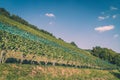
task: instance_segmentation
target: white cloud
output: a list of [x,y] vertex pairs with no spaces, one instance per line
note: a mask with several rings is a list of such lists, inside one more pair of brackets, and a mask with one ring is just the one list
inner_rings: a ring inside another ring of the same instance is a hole
[[119,37],[119,34],[115,34],[113,37],[115,38]]
[[50,17],[54,17],[56,16],[52,13],[46,13],[45,16]]
[[118,15],[113,15],[112,17],[114,20],[117,16]]
[[105,18],[106,17],[99,16],[98,19],[100,20],[104,20]]
[[109,26],[103,26],[97,27],[93,30],[100,32],[103,32],[108,31],[114,29],[114,25],[107,25]]
[[117,10],[119,9],[113,6],[111,6],[110,9],[113,10]]
[[100,21],[106,19],[110,18],[108,17],[110,16],[99,16],[98,18]]

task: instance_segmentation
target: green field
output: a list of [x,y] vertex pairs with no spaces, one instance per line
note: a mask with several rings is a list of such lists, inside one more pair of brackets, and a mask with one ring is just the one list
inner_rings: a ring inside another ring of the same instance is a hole
[[2,64],[0,67],[0,80],[27,80],[25,79],[30,80],[119,80],[120,76],[120,72],[118,72],[117,70],[113,70],[107,71],[109,70],[104,70],[88,69],[82,69],[74,68],[66,67],[62,67],[54,66],[56,67],[50,66],[42,66],[28,65],[12,64]]

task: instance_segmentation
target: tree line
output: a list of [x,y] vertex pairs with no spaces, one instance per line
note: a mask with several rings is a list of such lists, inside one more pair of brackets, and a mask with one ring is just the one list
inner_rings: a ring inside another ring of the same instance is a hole
[[6,9],[2,8],[0,8],[0,15],[3,15],[7,17],[20,23],[30,27],[38,31],[42,32],[51,36],[56,37],[51,33],[49,33],[49,32],[42,29],[40,29],[36,26],[31,24],[22,18],[17,15],[13,14],[10,14]]
[[94,46],[92,50],[88,50],[91,54],[95,56],[100,58],[100,59],[110,62],[110,63],[115,64],[119,66],[120,66],[120,54],[118,53],[117,53],[111,49],[105,48],[101,48],[100,46],[96,46],[95,48]]

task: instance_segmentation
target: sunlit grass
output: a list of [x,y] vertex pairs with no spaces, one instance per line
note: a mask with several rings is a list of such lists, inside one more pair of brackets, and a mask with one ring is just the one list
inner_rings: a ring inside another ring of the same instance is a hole
[[116,76],[111,73],[118,73],[120,76],[120,72],[119,72],[116,70],[106,71],[108,70],[103,70],[87,69],[80,69],[67,67],[49,66],[44,66],[32,65],[28,65],[12,64],[1,64],[0,67],[0,80],[27,80],[25,79],[30,80],[119,80],[117,76]]

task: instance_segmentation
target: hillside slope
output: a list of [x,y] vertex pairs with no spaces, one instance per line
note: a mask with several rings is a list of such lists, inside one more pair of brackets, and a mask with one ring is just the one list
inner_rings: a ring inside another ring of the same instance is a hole
[[[24,70],[29,72],[29,69],[26,69],[26,67],[30,67],[33,68],[30,66],[40,65],[43,69],[43,65],[45,66],[45,70],[47,70],[47,66],[49,67],[57,73],[56,67],[57,68],[59,68],[60,74],[57,74],[57,76],[61,75],[61,69],[62,67],[66,69],[64,70],[67,71],[69,70],[65,68],[68,68],[74,72],[74,68],[77,68],[89,69],[88,71],[92,72],[96,71],[95,72],[90,74],[89,77],[85,79],[85,77],[85,75],[83,78],[79,78],[77,79],[79,80],[84,78],[85,80],[89,79],[89,78],[92,74],[92,77],[99,76],[94,74],[99,74],[103,75],[104,73],[104,70],[106,70],[107,72],[106,74],[112,77],[107,78],[100,79],[102,80],[106,79],[110,80],[110,78],[113,79],[115,78],[117,80],[118,78],[112,75],[111,71],[116,72],[119,73],[117,70],[119,67],[115,65],[113,65],[94,56],[93,56],[88,52],[70,44],[65,42],[62,40],[57,39],[53,36],[51,36],[39,30],[34,29],[34,28],[23,24],[10,18],[10,17],[0,14],[0,52],[1,54],[4,50],[5,55],[4,57],[5,59],[0,63],[8,63],[6,64],[0,65],[1,71],[0,75],[1,74],[5,74],[7,75],[3,76],[0,77],[4,79],[8,77],[12,76],[13,73],[17,74],[14,71],[17,68],[9,67],[11,68],[8,70],[7,66],[14,65],[12,64],[7,64],[10,63],[14,63],[15,67],[17,62],[17,65],[22,68],[22,71],[25,71]],[[35,73],[36,75],[34,76],[40,77],[37,75],[42,75],[47,78],[43,79],[44,80],[49,80],[44,74],[43,75],[44,71],[40,74],[40,72],[39,72],[33,71],[33,75]],[[24,74],[28,75],[29,78],[31,76],[26,72],[27,73],[23,73],[20,71],[21,76]],[[82,71],[84,72],[84,70],[80,70],[78,69],[76,70],[80,73]],[[101,78],[101,75],[94,80],[100,80],[97,78]],[[70,78],[64,78],[65,76],[62,78],[67,80]],[[75,79],[73,73],[72,75],[73,79]],[[29,65],[20,65],[21,64],[29,64]],[[47,76],[51,75],[51,73],[48,73]],[[99,71],[100,70],[103,72],[103,74],[101,73]],[[77,74],[79,75],[75,75],[75,77],[81,75]],[[13,71],[10,73],[9,70],[11,70]],[[53,80],[52,76],[51,78],[50,76],[51,80]],[[5,71],[5,67],[7,70],[8,71]],[[57,77],[53,76],[55,80],[55,78]],[[6,73],[12,74],[9,75]],[[75,67],[73,68],[69,68],[71,67]],[[16,76],[17,78],[20,76]],[[30,65],[31,64],[33,64],[35,65]],[[86,74],[88,74],[87,73],[83,73]],[[10,79],[12,80],[14,78]],[[108,71],[107,70],[111,70],[109,71]]]
[[88,69],[81,69],[66,67],[62,67],[54,66],[56,67],[50,66],[41,66],[27,65],[11,64],[4,64],[0,66],[0,80],[27,80],[25,79],[30,80],[120,80],[119,77],[120,79],[120,72],[119,72],[116,70],[110,70],[112,71],[104,70]]
[[[100,67],[111,68],[111,66],[115,67],[115,66],[110,64],[95,57],[94,57],[87,52],[80,49],[62,41],[60,41],[55,38],[41,32],[39,32],[33,29],[28,26],[26,26],[10,19],[2,15],[0,17],[0,21],[3,23],[0,23],[1,27],[0,26],[2,40],[3,42],[0,44],[5,43],[3,44],[7,46],[5,46],[8,50],[11,47],[13,47],[13,50],[17,48],[19,48],[19,50],[17,50],[26,54],[32,53],[39,55],[43,55],[48,58],[52,58],[54,61],[54,59],[58,61],[61,59],[66,61],[66,64],[74,64],[78,65],[87,66],[87,65],[91,67]],[[4,42],[7,41],[3,39],[7,39],[8,42]],[[13,38],[12,36],[14,36],[14,40]],[[1,32],[4,31],[6,32]],[[9,48],[8,46],[9,44]]]

